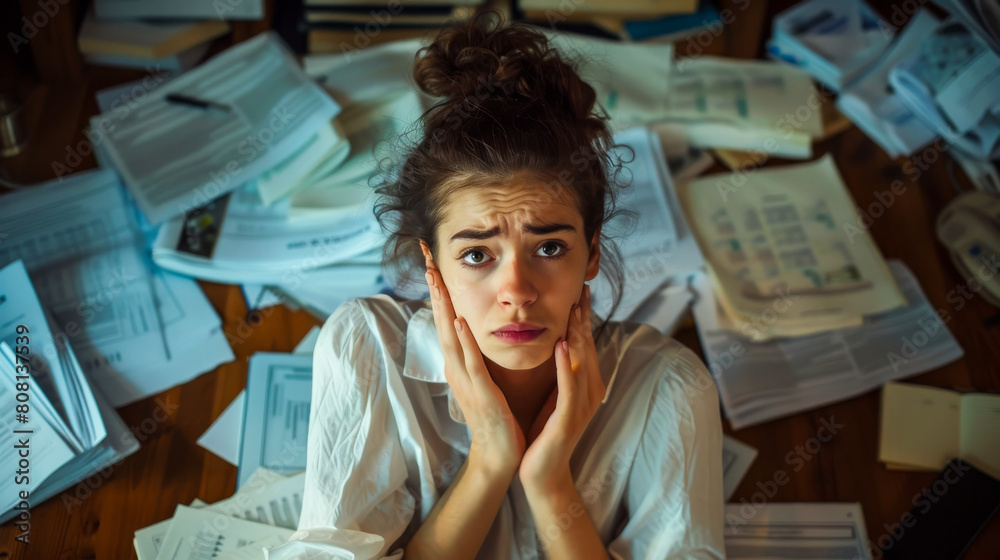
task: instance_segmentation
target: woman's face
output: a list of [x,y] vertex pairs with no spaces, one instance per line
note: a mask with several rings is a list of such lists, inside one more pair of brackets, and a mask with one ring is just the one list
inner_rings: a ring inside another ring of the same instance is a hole
[[[584,234],[582,216],[568,197],[554,196],[551,185],[526,179],[503,186],[463,189],[448,202],[437,234],[438,253],[434,259],[450,295],[456,314],[466,320],[483,354],[498,365],[511,370],[533,369],[552,357],[556,340],[565,337],[571,308],[580,299],[584,281],[593,279],[599,271],[599,242],[589,243]],[[497,330],[512,323],[529,323],[545,330],[530,341],[520,342],[496,334]],[[422,243],[426,258],[429,249]]]

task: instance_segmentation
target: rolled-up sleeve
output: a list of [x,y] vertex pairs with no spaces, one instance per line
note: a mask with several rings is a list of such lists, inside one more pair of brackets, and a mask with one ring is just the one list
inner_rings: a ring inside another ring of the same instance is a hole
[[268,560],[312,559],[361,560],[403,558],[403,548],[400,544],[390,551],[406,530],[412,518],[416,501],[406,487],[407,470],[385,386],[384,345],[367,321],[362,302],[350,299],[327,319],[318,338],[313,364],[313,391],[311,401],[303,507],[297,532],[284,544],[268,551]]
[[627,481],[624,498],[628,516],[616,538],[609,544],[608,553],[614,560],[725,559],[723,532],[724,500],[722,486],[722,429],[716,385],[707,369],[694,353],[675,341],[660,351],[663,359],[652,383],[652,392],[646,422]]

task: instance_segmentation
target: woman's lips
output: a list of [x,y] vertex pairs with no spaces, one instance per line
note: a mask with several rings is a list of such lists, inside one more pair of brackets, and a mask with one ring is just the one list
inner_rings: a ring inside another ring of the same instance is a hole
[[492,334],[505,342],[515,344],[528,342],[535,339],[541,335],[546,329],[544,328],[539,330],[525,331],[496,331]]

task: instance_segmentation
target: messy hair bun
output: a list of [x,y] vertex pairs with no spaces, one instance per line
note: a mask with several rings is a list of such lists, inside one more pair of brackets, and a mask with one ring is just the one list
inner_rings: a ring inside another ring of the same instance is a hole
[[596,95],[592,87],[581,80],[571,65],[564,61],[541,32],[523,25],[513,25],[502,29],[502,19],[496,19],[496,25],[489,25],[490,11],[478,15],[476,25],[445,28],[431,45],[421,50],[414,67],[414,77],[419,88],[431,96],[447,98],[446,103],[505,104],[520,113],[531,108],[559,111],[564,118],[584,120],[590,118],[595,105]]
[[623,165],[609,152],[614,146],[606,112],[598,105],[594,89],[579,77],[570,59],[550,46],[549,40],[542,32],[522,22],[505,26],[501,14],[483,10],[468,20],[455,22],[440,31],[432,43],[416,52],[412,77],[423,92],[439,100],[421,116],[419,143],[396,152],[405,154],[401,164],[391,164],[376,192],[379,197],[373,211],[388,236],[383,252],[383,266],[387,272],[397,272],[397,291],[403,290],[417,277],[422,278],[424,261],[419,243],[422,239],[437,257],[436,233],[451,195],[462,189],[502,185],[525,175],[538,182],[540,191],[567,196],[576,203],[583,220],[585,238],[591,242],[600,231],[601,254],[600,267],[612,286],[612,303],[603,310],[609,318],[621,301],[623,274],[620,253],[603,226],[620,213],[635,220],[634,211],[616,209],[618,178]]

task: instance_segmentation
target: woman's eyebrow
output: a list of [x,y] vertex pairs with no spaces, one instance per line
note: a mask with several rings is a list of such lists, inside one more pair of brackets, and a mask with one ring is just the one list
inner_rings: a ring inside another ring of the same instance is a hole
[[[572,225],[555,223],[557,224],[527,224],[523,227],[525,232],[534,235],[545,235],[563,231],[575,233],[576,229]],[[452,236],[449,243],[464,239],[481,240],[489,239],[498,235],[500,230],[499,226],[487,230],[465,229]]]

